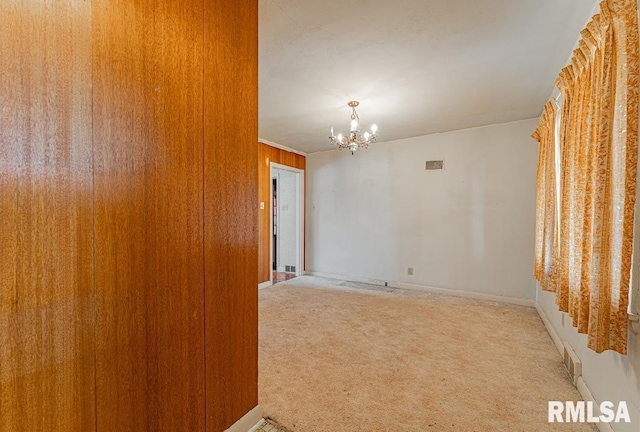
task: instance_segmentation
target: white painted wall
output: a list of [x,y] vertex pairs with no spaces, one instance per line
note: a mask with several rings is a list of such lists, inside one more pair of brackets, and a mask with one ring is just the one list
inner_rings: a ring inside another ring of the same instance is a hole
[[[571,318],[566,314],[559,311],[555,301],[555,295],[541,290],[536,283],[537,299],[537,304],[546,316],[555,332],[563,343],[568,341],[582,362],[583,380],[597,402],[601,402],[606,400],[615,402],[626,401],[630,412],[632,423],[628,423],[609,424],[615,432],[640,432],[640,337],[629,331],[628,348],[628,354],[624,356],[611,351],[599,354],[587,348],[587,336],[578,333],[571,323]],[[599,10],[598,2],[595,2],[590,17]],[[638,281],[634,281],[634,293],[639,297]],[[638,268],[638,256],[634,260],[634,273]],[[635,212],[640,211],[638,204]],[[639,238],[637,234],[635,238],[636,243]],[[634,249],[638,250],[637,244]]]
[[298,210],[297,174],[291,171],[283,170],[273,170],[277,173],[278,181],[278,245],[277,249],[278,259],[277,258],[278,271],[285,271],[285,265],[296,266],[297,260],[297,226],[299,219]]
[[611,351],[598,354],[587,348],[587,336],[578,333],[571,323],[571,318],[566,314],[559,311],[553,293],[545,292],[538,288],[538,306],[545,314],[562,342],[568,341],[582,362],[583,374],[583,379],[597,402],[610,401],[617,403],[625,400],[629,409],[632,423],[611,423],[612,429],[617,432],[640,432],[640,341],[637,334],[629,333],[628,350],[628,355],[624,356]]
[[[530,136],[537,126],[538,118],[516,122],[481,127],[378,144],[356,153],[334,151],[310,154],[307,158],[307,270],[356,278],[370,278],[529,299],[536,297],[532,274],[534,242],[536,172],[538,145]],[[445,159],[445,170],[425,172],[425,160]],[[414,276],[407,276],[407,267],[414,267]]]

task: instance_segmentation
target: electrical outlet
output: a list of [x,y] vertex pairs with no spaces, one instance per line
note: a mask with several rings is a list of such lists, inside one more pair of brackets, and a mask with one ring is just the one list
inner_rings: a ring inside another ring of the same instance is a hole
[[413,276],[414,272],[414,268],[410,267],[409,267],[407,271],[407,273],[409,276]]

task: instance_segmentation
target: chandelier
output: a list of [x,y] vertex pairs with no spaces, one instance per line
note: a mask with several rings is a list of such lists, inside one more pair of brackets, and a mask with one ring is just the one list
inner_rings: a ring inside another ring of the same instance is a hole
[[359,147],[367,148],[369,144],[376,142],[377,138],[377,127],[374,123],[371,127],[371,133],[367,132],[363,134],[358,130],[359,118],[356,108],[360,103],[357,101],[350,101],[347,105],[352,109],[351,118],[351,125],[349,134],[345,137],[340,132],[336,138],[333,127],[331,129],[331,135],[329,138],[331,144],[337,145],[340,150],[345,149],[349,149],[353,155]]

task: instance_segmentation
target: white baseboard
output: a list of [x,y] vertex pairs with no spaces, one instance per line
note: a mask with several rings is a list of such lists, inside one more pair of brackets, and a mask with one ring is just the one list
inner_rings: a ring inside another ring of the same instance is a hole
[[255,432],[267,423],[265,419],[262,419],[252,427],[248,432]]
[[540,306],[536,303],[536,309],[542,321],[557,349],[561,356],[564,357],[564,345],[562,341],[551,324],[547,316]]
[[331,279],[344,280],[354,282],[368,283],[366,284],[385,286],[385,281],[383,280],[367,278],[350,276],[339,274],[320,272],[305,270],[303,274],[314,276]]
[[388,285],[395,288],[411,289],[433,293],[443,294],[466,298],[488,301],[505,303],[529,307],[535,307],[535,301],[531,299],[524,299],[513,297],[505,296],[469,291],[451,289],[397,282],[389,282]]
[[272,285],[272,282],[270,281],[266,281],[258,284],[258,289],[261,289],[266,288]]
[[248,432],[255,431],[261,425],[264,420],[262,417],[262,411],[259,405],[257,405],[229,428],[224,432]]
[[[551,324],[547,316],[540,306],[536,303],[536,309],[561,357],[561,359],[564,355],[564,345],[561,339]],[[599,402],[596,401],[587,385],[581,376],[577,379],[576,387],[584,401],[591,401],[594,403],[594,407],[599,407]],[[601,432],[614,432],[609,423],[601,422],[595,424]],[[594,415],[600,415],[598,413]]]
[[536,303],[533,299],[524,299],[513,297],[503,296],[484,293],[461,290],[434,287],[423,285],[376,279],[357,277],[328,273],[309,271],[305,271],[305,274],[310,275],[327,278],[351,281],[402,289],[414,290],[432,293],[442,294],[466,298],[505,303],[530,307],[535,307]]
[[[599,416],[600,412],[598,408],[600,403],[596,401],[582,377],[579,377],[576,386],[584,401],[593,401],[594,408],[595,410],[594,415]],[[614,432],[610,424],[605,422],[600,422],[596,424],[600,432]]]

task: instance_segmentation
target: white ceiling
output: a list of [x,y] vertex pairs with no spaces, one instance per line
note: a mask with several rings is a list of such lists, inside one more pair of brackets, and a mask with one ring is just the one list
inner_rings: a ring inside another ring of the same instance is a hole
[[259,118],[261,138],[305,152],[331,150],[328,138],[331,125],[341,132],[348,131],[350,110],[345,104],[351,99],[359,100],[361,124],[367,129],[374,121],[379,127],[379,141],[388,141],[433,133],[537,117],[552,91],[555,78],[568,59],[582,29],[594,10],[595,0],[297,0],[260,0],[260,107]]

